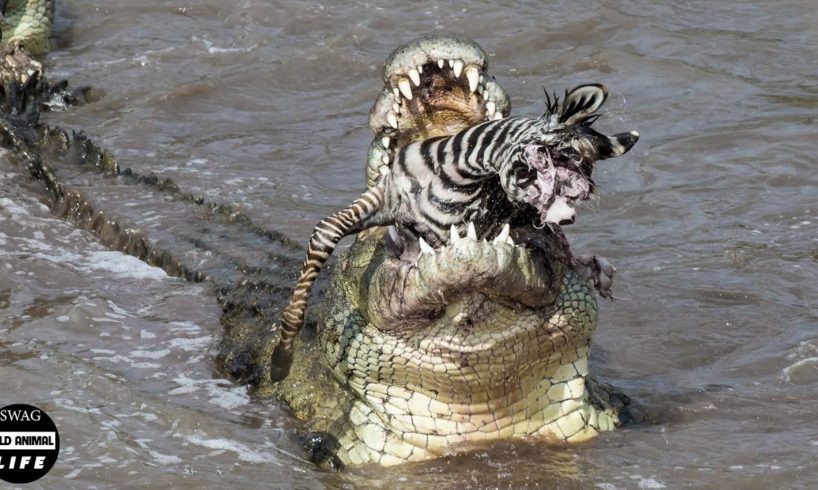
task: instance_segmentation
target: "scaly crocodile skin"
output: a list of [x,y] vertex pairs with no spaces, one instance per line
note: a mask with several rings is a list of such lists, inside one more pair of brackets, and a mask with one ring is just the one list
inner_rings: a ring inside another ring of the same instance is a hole
[[49,48],[49,38],[52,28],[54,12],[54,0],[6,0],[2,18],[0,22],[0,30],[3,46],[8,46],[13,43],[20,43],[32,55],[38,55],[47,53]]
[[[617,408],[590,394],[587,384],[589,344],[598,318],[593,286],[568,268],[558,269],[558,294],[553,304],[539,309],[490,299],[493,293],[445,291],[447,304],[435,318],[417,318],[385,325],[380,314],[389,277],[398,277],[387,263],[391,260],[382,245],[382,230],[362,235],[338,264],[324,298],[319,337],[323,352],[337,379],[355,394],[347,417],[341,419],[328,431],[338,439],[337,456],[345,464],[377,463],[387,465],[424,460],[467,449],[478,443],[500,439],[531,437],[551,441],[576,442],[586,440],[618,423]],[[441,273],[435,261],[460,261],[456,268],[472,261],[476,265],[495,253],[493,245],[465,238],[436,257],[422,256],[416,265],[422,276]],[[510,266],[500,263],[494,270],[508,272]],[[521,275],[527,274],[527,265],[518,269]],[[510,253],[512,247],[502,243],[501,248]]]

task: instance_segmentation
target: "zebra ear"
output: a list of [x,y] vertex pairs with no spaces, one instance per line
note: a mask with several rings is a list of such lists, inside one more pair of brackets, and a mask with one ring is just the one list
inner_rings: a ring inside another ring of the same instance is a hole
[[580,122],[598,110],[604,103],[607,97],[607,88],[601,84],[588,84],[579,86],[567,93],[561,105],[559,122],[569,126]]

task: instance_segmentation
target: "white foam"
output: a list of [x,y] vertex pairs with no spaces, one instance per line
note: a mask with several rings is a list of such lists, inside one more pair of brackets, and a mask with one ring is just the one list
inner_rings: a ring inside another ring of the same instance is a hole
[[107,349],[102,349],[94,348],[89,351],[95,354],[113,355],[116,354],[116,351]]
[[96,361],[105,361],[117,364],[123,363],[138,369],[158,369],[162,367],[160,364],[147,362],[138,362],[128,357],[120,355],[112,355],[114,356],[106,357],[102,356],[92,357],[91,360]]
[[13,216],[27,217],[29,215],[29,211],[10,199],[5,197],[0,198],[0,208],[1,208],[8,213]]
[[169,324],[173,326],[170,330],[173,332],[181,331],[192,332],[199,331],[201,328],[196,324],[192,322],[188,321],[173,321]]
[[182,462],[180,458],[174,455],[166,455],[150,449],[149,453],[158,463],[163,465],[178,464]]
[[656,489],[665,488],[665,485],[659,482],[653,478],[642,478],[638,484],[638,488],[643,489]]
[[210,449],[230,451],[236,453],[239,460],[251,463],[273,463],[279,466],[281,465],[274,457],[272,453],[252,450],[239,442],[226,439],[208,439],[198,434],[195,434],[184,437],[184,440],[190,443]]
[[123,309],[110,300],[107,300],[107,303],[110,309],[115,313],[119,315],[122,315],[122,319],[123,318],[127,316],[130,316],[130,313],[126,310]]
[[168,277],[164,270],[149,265],[135,257],[116,251],[97,251],[88,253],[87,266],[94,270],[109,272],[122,277],[127,277],[139,279],[147,279],[160,280]]
[[170,349],[163,349],[154,351],[141,350],[137,350],[130,352],[130,356],[140,358],[146,358],[155,360],[163,358],[170,354]]
[[809,358],[802,359],[782,369],[782,380],[786,383],[793,383],[793,372],[809,366],[818,372],[818,357],[807,357]]
[[208,335],[194,338],[179,338],[171,339],[169,343],[171,348],[179,349],[183,351],[200,351],[207,348],[213,340],[213,336]]
[[212,398],[208,401],[213,404],[221,407],[227,410],[231,410],[249,404],[250,400],[245,386],[241,386],[226,390],[216,386],[208,386],[208,391]]

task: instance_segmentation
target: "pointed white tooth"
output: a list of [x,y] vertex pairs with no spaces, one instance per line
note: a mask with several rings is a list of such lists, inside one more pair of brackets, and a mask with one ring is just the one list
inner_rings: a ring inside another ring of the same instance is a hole
[[394,92],[395,97],[399,99],[400,97],[400,92],[398,88],[394,87],[393,90],[393,94]]
[[484,80],[484,76],[482,75],[480,75],[479,78],[479,83],[482,84],[483,84]]
[[479,74],[477,67],[473,66],[469,66],[465,68],[465,73],[468,79],[470,92],[472,93],[476,91],[478,86]]
[[398,124],[396,114],[392,112],[388,112],[390,113],[387,113],[387,119],[388,123],[392,128],[396,129],[398,128]]
[[381,175],[386,175],[390,173],[390,169],[388,167],[384,166],[380,166],[378,170]]
[[405,78],[401,78],[398,83],[398,86],[400,91],[407,100],[412,100],[413,96],[411,90],[411,86],[409,80]]
[[459,77],[463,69],[463,64],[462,60],[455,60],[453,67],[454,73],[456,78],[460,78]]
[[453,224],[450,229],[450,240],[449,238],[450,243],[455,244],[460,241],[460,237],[457,228]]
[[469,222],[468,227],[467,234],[467,238],[471,239],[472,240],[477,241],[477,237],[475,228],[473,222]]
[[510,227],[508,223],[506,223],[500,232],[494,240],[493,243],[495,246],[501,243],[505,243],[509,236],[510,231]]
[[500,112],[495,112],[495,113],[492,117],[493,120],[498,120],[503,118],[502,113]]
[[482,95],[484,94],[484,87],[482,85],[478,85],[478,89],[477,89],[479,94]]
[[420,239],[419,237],[419,242],[422,255],[423,254],[425,254],[434,255],[435,253],[434,249],[421,237]]
[[391,138],[388,136],[383,136],[382,139],[382,144],[384,148],[389,148],[391,142]]
[[422,65],[418,65],[416,68],[419,74],[422,74],[423,72],[423,67]]
[[507,237],[506,243],[512,246],[515,246],[515,243],[511,237],[509,237],[508,239]]
[[408,71],[408,74],[412,82],[415,86],[419,86],[420,82],[420,76],[417,70],[413,68]]
[[437,62],[438,65],[440,69],[443,69],[445,65],[445,61],[443,59],[439,59]]
[[394,112],[398,114],[400,114],[400,105],[397,103],[393,103],[392,107]]
[[382,162],[385,164],[389,164],[390,159],[389,156],[383,156],[382,158]]
[[488,101],[485,106],[487,114],[490,117],[494,115],[496,110],[496,104],[492,101]]
[[449,66],[452,67],[454,66],[454,61],[453,59],[449,59],[448,62]]

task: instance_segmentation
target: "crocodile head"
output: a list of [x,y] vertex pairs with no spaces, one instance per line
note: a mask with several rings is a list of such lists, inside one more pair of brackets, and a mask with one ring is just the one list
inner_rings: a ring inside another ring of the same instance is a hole
[[[613,271],[608,262],[573,258],[557,223],[569,221],[564,210],[552,215],[560,203],[587,198],[592,189],[591,172],[595,160],[623,154],[639,137],[633,132],[607,138],[589,127],[607,92],[596,84],[564,99],[563,104],[551,99],[539,133],[521,149],[525,168],[511,165],[509,199],[527,203],[531,212],[520,212],[510,227],[499,220],[479,235],[471,225],[463,237],[454,227],[446,243],[431,248],[398,225],[364,231],[339,261],[319,307],[319,340],[322,352],[336,379],[352,394],[346,414],[327,430],[333,439],[333,457],[346,464],[373,462],[388,465],[446,455],[485,441],[521,437],[538,437],[554,441],[582,441],[616,425],[622,400],[588,380],[588,352],[598,313],[593,284],[584,276],[593,275],[598,287],[609,286]],[[509,115],[509,98],[487,71],[487,56],[475,42],[459,37],[428,37],[402,45],[387,60],[384,72],[385,87],[370,113],[370,125],[376,135],[369,152],[366,181],[371,185],[388,167],[402,145],[432,136],[448,135],[479,122]],[[541,181],[551,175],[550,187]]]
[[372,185],[377,178],[381,167],[388,167],[398,149],[411,142],[431,137],[450,135],[479,122],[508,116],[511,106],[507,94],[488,73],[488,58],[480,46],[470,39],[453,36],[431,36],[404,43],[390,55],[384,65],[383,76],[384,88],[370,111],[369,126],[376,135],[369,148],[366,176],[368,185]]

